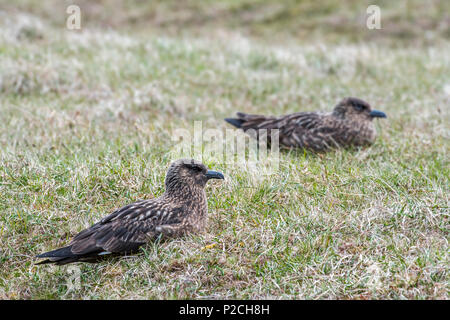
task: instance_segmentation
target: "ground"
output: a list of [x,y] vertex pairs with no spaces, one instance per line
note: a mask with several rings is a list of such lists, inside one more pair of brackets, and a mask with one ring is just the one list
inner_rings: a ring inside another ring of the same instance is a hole
[[[380,1],[383,30],[367,30],[365,22],[367,4],[363,1],[283,1],[227,1],[221,2],[129,1],[126,6],[116,1],[78,1],[82,11],[82,30],[67,30],[65,25],[67,1],[0,1],[0,259],[0,299],[230,299],[449,299],[449,124],[450,82],[449,1],[397,1]],[[389,116],[376,122],[379,135],[374,145],[363,149],[337,151],[320,155],[299,151],[280,151],[280,168],[268,176],[244,167],[229,166],[212,157],[203,160],[212,169],[222,171],[227,179],[208,183],[209,224],[205,233],[149,244],[137,255],[107,260],[97,264],[77,264],[70,266],[35,266],[35,255],[67,244],[72,236],[118,207],[143,198],[154,198],[164,193],[164,175],[171,161],[172,133],[179,128],[193,129],[194,121],[201,120],[204,128],[230,129],[223,119],[238,111],[279,115],[298,111],[329,110],[344,96],[359,96]]]

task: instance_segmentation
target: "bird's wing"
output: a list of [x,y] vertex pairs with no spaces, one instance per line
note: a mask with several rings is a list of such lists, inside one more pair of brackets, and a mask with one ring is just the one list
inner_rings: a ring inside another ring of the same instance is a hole
[[104,251],[114,253],[134,251],[151,237],[157,234],[155,229],[162,221],[168,212],[168,208],[152,200],[144,200],[126,206],[117,210],[89,228],[82,231],[74,237],[71,243],[71,251],[77,255],[83,255],[98,251],[102,252]]
[[314,112],[300,112],[281,117],[279,119],[279,123],[278,123],[280,143],[289,147],[296,147],[307,148],[315,150],[319,150],[324,149],[324,123],[322,114]]
[[302,112],[287,116],[280,128],[280,143],[290,146],[295,146],[309,149],[318,152],[329,150],[327,149],[353,144],[359,137],[360,127],[345,121],[338,119],[329,113],[311,112]]
[[298,147],[311,149],[317,151],[321,151],[327,149],[333,142],[332,140],[333,130],[327,122],[327,114],[318,112],[299,112],[275,118],[267,118],[259,123],[257,127],[259,129],[268,129],[270,130],[277,129],[280,143],[282,145],[290,147]]
[[[259,115],[253,115],[242,113],[237,113],[239,118],[234,120],[239,121],[239,127],[256,138],[261,134],[261,129],[267,129],[267,141],[271,142],[273,135],[278,135],[279,140],[281,145],[292,147],[306,147],[317,151],[326,149],[329,142],[330,129],[325,120],[327,114],[318,112],[299,112],[278,117],[270,117]],[[248,131],[251,129],[255,130],[254,132]]]

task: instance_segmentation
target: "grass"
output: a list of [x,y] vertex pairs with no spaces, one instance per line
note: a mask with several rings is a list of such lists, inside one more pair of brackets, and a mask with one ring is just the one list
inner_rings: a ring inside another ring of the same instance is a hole
[[[138,10],[132,3],[123,11],[101,2],[111,13],[100,19],[101,11],[88,11],[82,32],[68,31],[57,23],[66,16],[52,15],[52,0],[38,6],[36,2],[19,0],[15,6],[1,0],[0,41],[0,195],[0,299],[161,299],[248,298],[317,299],[449,299],[449,147],[450,57],[445,11],[434,9],[422,15],[432,30],[430,39],[417,32],[418,1],[407,2],[413,8],[406,17],[401,5],[386,3],[386,26],[398,24],[411,27],[409,36],[387,32],[373,35],[349,22],[333,31],[325,23],[341,16],[334,2],[328,0],[319,12],[306,14],[302,23],[319,27],[311,37],[296,32],[295,12],[305,14],[299,8],[313,6],[313,1],[288,2],[278,9],[281,14],[269,21],[242,18],[264,11],[258,1],[224,2],[213,6],[191,0],[177,10],[189,18],[192,11],[212,13],[235,12],[238,16],[224,14],[201,22],[154,13],[170,11],[171,1]],[[193,129],[194,120],[203,120],[203,128],[229,129],[223,119],[239,111],[274,114],[332,108],[343,96],[359,96],[388,114],[388,119],[377,122],[379,136],[374,146],[359,150],[341,150],[319,156],[301,151],[280,152],[280,169],[268,177],[242,167],[230,167],[213,157],[204,160],[211,168],[225,172],[226,181],[210,183],[207,188],[210,220],[206,233],[147,245],[138,255],[91,264],[58,267],[34,265],[33,255],[67,244],[71,237],[120,206],[142,198],[157,197],[163,193],[163,182],[174,145],[172,134],[176,128]],[[67,282],[79,271],[80,287],[71,289]],[[155,24],[159,15],[169,19],[171,28]],[[432,8],[444,8],[449,2],[434,0]],[[357,8],[356,2],[345,1],[345,8]],[[272,41],[271,33],[285,35]],[[153,28],[147,33],[145,21]]]

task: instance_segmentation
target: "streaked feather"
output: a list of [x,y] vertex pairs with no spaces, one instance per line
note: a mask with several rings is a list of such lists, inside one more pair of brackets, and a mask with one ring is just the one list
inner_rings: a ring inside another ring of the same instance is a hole
[[[75,236],[68,246],[38,255],[37,258],[49,258],[37,264],[53,263],[64,264],[79,261],[90,261],[107,254],[120,254],[133,252],[147,242],[160,236],[179,236],[189,232],[201,231],[206,226],[207,212],[207,203],[204,188],[206,181],[202,178],[207,171],[203,164],[190,160],[183,159],[172,164],[166,176],[166,191],[161,197],[154,199],[137,201],[116,210],[87,229],[80,232]],[[201,171],[188,169],[192,166],[200,167]]]
[[[369,116],[371,109],[369,105],[361,99],[353,98],[345,98],[335,108],[333,112],[299,112],[278,117],[242,113],[237,111],[237,118],[228,118],[225,120],[246,132],[251,132],[254,138],[259,139],[259,129],[267,129],[267,142],[271,142],[271,131],[275,129],[279,130],[278,138],[281,145],[288,147],[304,148],[317,152],[322,152],[334,148],[365,145],[372,143],[376,136],[375,128]],[[363,105],[362,112],[356,111],[355,106]]]

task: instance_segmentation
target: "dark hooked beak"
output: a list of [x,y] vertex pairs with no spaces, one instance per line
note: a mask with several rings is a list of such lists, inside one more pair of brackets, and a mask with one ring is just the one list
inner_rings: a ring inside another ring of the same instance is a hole
[[207,180],[212,179],[224,179],[224,175],[221,173],[216,171],[208,170],[206,174],[204,175],[209,179]]
[[376,110],[372,110],[374,111],[371,111],[369,115],[373,118],[377,117],[382,118],[387,118],[386,114],[383,112]]

